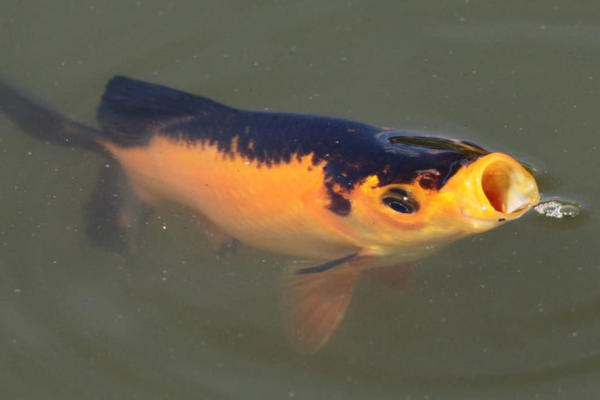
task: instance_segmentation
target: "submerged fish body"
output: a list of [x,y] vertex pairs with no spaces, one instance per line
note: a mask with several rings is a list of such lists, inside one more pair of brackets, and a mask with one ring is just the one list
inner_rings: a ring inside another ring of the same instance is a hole
[[456,239],[487,230],[520,216],[539,200],[535,179],[517,162],[505,154],[489,152],[471,143],[411,134],[329,116],[240,110],[207,99],[162,86],[117,76],[107,86],[98,114],[100,129],[91,128],[68,119],[7,82],[0,82],[0,108],[34,135],[61,144],[107,149],[121,166],[100,176],[100,185],[87,211],[91,221],[87,232],[99,242],[123,252],[134,252],[141,227],[153,208],[164,202],[176,202],[190,207],[205,224],[212,242],[221,251],[230,251],[236,241],[271,251],[318,261],[290,275],[287,300],[292,337],[299,347],[308,352],[318,350],[330,337],[345,313],[359,273],[381,266],[380,279],[392,266],[409,263]]

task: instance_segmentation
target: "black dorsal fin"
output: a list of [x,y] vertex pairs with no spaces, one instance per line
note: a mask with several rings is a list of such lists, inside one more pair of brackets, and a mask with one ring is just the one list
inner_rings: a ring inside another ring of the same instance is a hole
[[215,118],[219,119],[235,111],[234,109],[205,98],[160,85],[141,81],[121,76],[116,76],[107,84],[98,113],[98,120],[103,129],[106,136],[116,143],[123,145],[143,145],[155,134],[159,133],[175,124],[192,120],[199,125],[213,123]]

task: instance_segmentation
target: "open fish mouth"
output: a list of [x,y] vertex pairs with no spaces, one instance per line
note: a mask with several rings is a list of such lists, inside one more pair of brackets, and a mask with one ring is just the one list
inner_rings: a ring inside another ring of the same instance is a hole
[[505,214],[511,214],[528,209],[533,205],[532,200],[537,197],[537,189],[534,178],[519,164],[514,162],[514,160],[505,160],[504,157],[497,159],[495,158],[483,167],[481,173],[481,188],[490,205],[498,212]]
[[466,216],[482,220],[505,220],[517,218],[528,210],[539,201],[539,193],[534,177],[518,162],[509,156],[501,153],[491,153],[475,160],[466,167],[465,188],[460,194],[466,203],[462,213]]

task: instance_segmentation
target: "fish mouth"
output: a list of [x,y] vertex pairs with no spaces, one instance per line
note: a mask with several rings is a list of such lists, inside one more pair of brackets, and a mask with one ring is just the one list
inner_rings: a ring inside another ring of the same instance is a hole
[[469,171],[466,183],[468,187],[469,195],[466,206],[462,213],[472,218],[489,220],[494,219],[502,221],[519,217],[539,201],[539,192],[534,177],[518,162],[509,156],[501,153],[492,153],[474,160],[467,168]]

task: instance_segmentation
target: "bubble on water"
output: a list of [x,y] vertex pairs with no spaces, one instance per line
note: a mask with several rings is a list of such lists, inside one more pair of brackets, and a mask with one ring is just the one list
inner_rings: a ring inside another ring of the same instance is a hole
[[541,202],[532,208],[541,215],[552,218],[560,219],[565,218],[574,218],[578,216],[580,211],[580,207],[578,204],[570,202],[558,200],[548,200],[550,201]]

